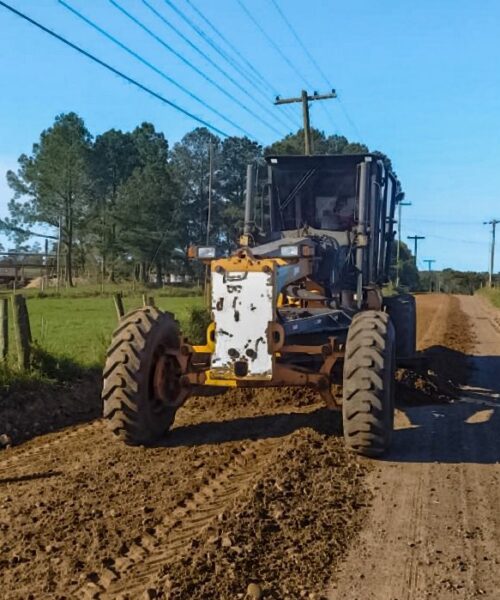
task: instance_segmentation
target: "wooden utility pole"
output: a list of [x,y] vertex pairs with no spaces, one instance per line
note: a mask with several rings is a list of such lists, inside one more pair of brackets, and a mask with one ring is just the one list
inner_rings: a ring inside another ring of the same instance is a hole
[[414,240],[414,262],[416,267],[418,268],[417,265],[418,240],[424,240],[426,236],[420,236],[416,235],[414,236],[407,236],[408,239],[410,239]]
[[396,251],[396,287],[399,287],[400,279],[400,249],[402,241],[401,239],[402,219],[402,206],[411,206],[411,202],[398,202],[398,243]]
[[492,226],[491,248],[490,259],[489,277],[488,286],[491,288],[493,285],[494,263],[495,253],[496,231],[496,225],[500,223],[500,220],[496,219],[493,219],[489,221],[483,223]]
[[7,359],[9,347],[8,328],[8,299],[3,297],[0,301],[0,325],[1,329],[0,338],[0,358],[4,363]]
[[424,262],[427,263],[429,275],[429,291],[432,291],[432,264],[437,261],[434,259],[424,259],[423,263]]
[[331,99],[337,98],[336,90],[332,90],[331,93],[323,94],[319,94],[316,92],[309,96],[306,90],[302,90],[300,97],[295,98],[282,99],[277,95],[274,105],[280,105],[294,103],[302,103],[303,115],[304,140],[305,146],[305,155],[309,155],[313,154],[313,141],[311,135],[309,107],[309,102],[313,101]]
[[206,241],[206,245],[209,246],[210,232],[211,226],[212,204],[212,198],[213,176],[213,149],[212,138],[210,135],[209,148],[209,172],[208,195],[208,203],[207,222]]
[[60,216],[59,218],[58,241],[57,246],[56,269],[57,273],[56,274],[56,290],[59,294],[60,284],[60,260],[61,250],[62,228],[62,220]]

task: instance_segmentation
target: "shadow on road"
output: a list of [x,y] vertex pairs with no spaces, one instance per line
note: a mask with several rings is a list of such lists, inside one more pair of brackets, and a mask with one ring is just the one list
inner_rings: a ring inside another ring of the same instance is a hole
[[341,435],[341,416],[339,412],[331,411],[325,408],[321,408],[310,412],[294,412],[282,414],[255,416],[217,422],[207,422],[193,425],[174,427],[162,443],[157,445],[167,447],[191,446],[248,440],[275,438],[286,436],[301,428],[311,428],[320,433],[328,435]]
[[36,473],[14,477],[0,478],[0,485],[25,482],[40,479],[44,479],[56,477],[61,476],[63,473],[60,471],[47,471],[49,472]]
[[[500,462],[500,407],[494,408],[457,402],[451,404],[405,408],[404,412],[414,427],[394,431],[392,450],[386,458],[391,461],[406,462],[480,463],[487,464]],[[480,411],[484,414],[483,422],[470,422]]]
[[446,349],[440,349],[440,361],[448,361],[448,369],[458,357],[464,369],[460,374],[459,380],[468,385],[456,388],[457,399],[451,403],[399,406],[411,424],[408,428],[395,430],[392,449],[386,460],[404,462],[429,462],[489,464],[500,462],[500,356],[468,356]]

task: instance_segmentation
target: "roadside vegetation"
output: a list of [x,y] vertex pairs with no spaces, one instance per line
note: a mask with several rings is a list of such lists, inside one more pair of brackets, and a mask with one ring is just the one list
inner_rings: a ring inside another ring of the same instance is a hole
[[[35,290],[25,290],[33,340],[32,353],[32,369],[22,374],[17,368],[15,354],[16,350],[12,318],[9,313],[9,355],[6,363],[0,367],[0,386],[5,389],[10,383],[43,379],[52,379],[60,381],[71,381],[87,375],[99,373],[102,367],[106,350],[113,330],[117,324],[117,317],[111,294],[116,292],[119,286],[108,286],[103,296],[95,286],[84,286],[79,288],[65,289],[58,293],[41,294]],[[198,334],[200,315],[204,313],[202,296],[199,289],[164,288],[159,290],[147,290],[147,294],[153,296],[156,304],[160,309],[174,313],[184,331],[190,336]],[[120,286],[126,312],[142,305],[142,292],[134,291],[132,287]]]
[[500,308],[500,288],[490,288],[484,287],[477,292],[488,299],[495,307]]

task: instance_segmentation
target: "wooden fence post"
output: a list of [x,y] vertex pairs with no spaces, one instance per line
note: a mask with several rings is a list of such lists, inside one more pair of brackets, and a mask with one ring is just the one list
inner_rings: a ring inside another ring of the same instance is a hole
[[31,332],[27,307],[25,298],[20,295],[12,295],[13,325],[15,335],[19,367],[23,370],[28,370],[30,365],[31,337]]
[[154,296],[147,296],[146,292],[145,294],[144,292],[142,296],[143,300],[143,305],[144,307],[148,306],[155,307],[155,301]]
[[116,311],[118,320],[120,320],[124,315],[125,314],[123,301],[123,297],[121,292],[120,292],[113,294],[113,298]]
[[9,346],[8,331],[8,298],[4,298],[0,300],[0,326],[1,330],[0,335],[0,358],[4,363],[7,359]]

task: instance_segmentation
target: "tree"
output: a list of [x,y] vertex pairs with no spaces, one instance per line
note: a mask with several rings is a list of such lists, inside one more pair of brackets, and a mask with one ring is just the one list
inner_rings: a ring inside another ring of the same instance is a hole
[[262,146],[246,137],[229,137],[223,141],[218,162],[217,174],[215,180],[215,185],[218,192],[217,210],[215,212],[215,220],[218,225],[218,241],[224,248],[228,250],[234,247],[243,228],[247,164],[256,163],[262,156]]
[[175,248],[180,242],[179,228],[182,212],[179,200],[179,185],[173,175],[172,168],[168,162],[168,144],[163,134],[156,132],[152,124],[144,124],[132,131],[132,139],[137,152],[138,162],[132,173],[119,187],[116,193],[116,202],[113,210],[116,223],[115,236],[123,258],[132,258],[138,266],[137,276],[144,282],[148,281],[148,276],[153,267],[156,271],[157,283],[162,284],[164,267],[171,258]]
[[14,197],[9,203],[12,224],[46,224],[56,227],[61,226],[61,235],[66,258],[65,279],[68,285],[73,286],[72,268],[73,264],[72,255],[75,240],[78,236],[83,223],[87,196],[89,190],[88,161],[91,144],[91,136],[85,127],[83,120],[74,113],[60,114],[55,120],[53,126],[42,132],[39,142],[33,145],[31,157],[23,154],[18,160],[19,166],[17,173],[10,171],[6,174],[8,183],[15,193]]
[[[401,242],[400,247],[399,275],[400,285],[407,287],[412,291],[420,289],[420,279],[418,270],[413,256],[408,246],[403,242]],[[398,240],[392,246],[390,277],[391,281],[395,284],[396,280],[396,266],[397,250]]]
[[[205,128],[197,128],[184,136],[180,142],[174,145],[171,157],[171,164],[179,184],[180,200],[182,206],[181,235],[185,247],[191,243],[198,244],[206,244],[208,208],[209,166],[209,152],[210,144],[212,145],[214,173],[218,170],[220,139]],[[212,197],[214,205],[217,201],[215,192]]]
[[[337,135],[326,136],[324,132],[312,127],[311,132],[313,143],[314,154],[346,154],[365,153],[369,151],[366,145],[359,143],[352,143],[348,141],[346,137]],[[265,155],[304,155],[304,129],[299,129],[296,133],[288,135],[265,149]]]
[[107,273],[112,282],[115,278],[115,264],[119,250],[119,241],[117,237],[117,224],[116,217],[118,197],[118,190],[127,180],[141,163],[139,146],[144,147],[143,141],[136,138],[143,138],[143,130],[149,130],[152,126],[144,124],[133,133],[125,133],[121,131],[112,129],[96,137],[90,157],[90,173],[92,180],[92,192],[88,208],[87,229],[91,245],[95,245],[101,256],[103,274]]

